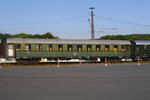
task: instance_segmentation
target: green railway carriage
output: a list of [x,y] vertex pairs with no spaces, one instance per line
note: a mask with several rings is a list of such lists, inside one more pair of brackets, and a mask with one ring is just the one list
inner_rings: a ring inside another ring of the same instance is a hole
[[50,59],[54,59],[58,58],[61,59],[76,58],[80,58],[84,59],[88,58],[90,59],[94,58],[111,57],[117,57],[130,56],[130,48],[131,44],[129,41],[111,40],[93,40],[67,39],[32,39],[14,38],[8,38],[7,41],[7,57],[14,57],[17,59],[34,59],[38,60],[44,58]]
[[134,40],[136,41],[131,41],[132,46],[131,50],[131,54],[133,54],[130,56],[135,57],[146,57],[150,58],[150,41],[138,40]]

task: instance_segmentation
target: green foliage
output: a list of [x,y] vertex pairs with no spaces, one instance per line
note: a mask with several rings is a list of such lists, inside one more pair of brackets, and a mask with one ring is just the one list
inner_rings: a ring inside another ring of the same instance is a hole
[[44,34],[43,33],[42,38],[54,38],[54,36],[50,33],[48,32]]
[[10,34],[6,34],[0,33],[0,39],[11,38],[13,36]]
[[33,38],[33,35],[32,34],[20,33],[18,34],[14,34],[13,37],[16,38]]
[[11,35],[13,34],[6,34],[0,33],[0,39],[13,38],[42,38],[55,39],[59,39],[59,37],[56,37],[54,36],[49,32],[46,33],[42,35],[40,34],[32,34],[22,33]]
[[150,40],[150,34],[133,34],[129,35],[109,35],[103,36],[99,39],[108,40],[130,40],[128,41],[137,40]]

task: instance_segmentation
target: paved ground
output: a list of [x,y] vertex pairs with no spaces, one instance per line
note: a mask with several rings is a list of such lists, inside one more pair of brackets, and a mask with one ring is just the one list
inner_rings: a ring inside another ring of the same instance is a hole
[[36,66],[30,67],[4,67],[0,69],[0,100],[150,100],[150,64],[144,64],[140,66],[135,65],[137,64],[115,65],[110,65],[107,67],[103,66],[105,65],[101,65],[95,64],[97,65],[74,65],[60,66],[60,69],[55,66],[40,66],[34,67]]

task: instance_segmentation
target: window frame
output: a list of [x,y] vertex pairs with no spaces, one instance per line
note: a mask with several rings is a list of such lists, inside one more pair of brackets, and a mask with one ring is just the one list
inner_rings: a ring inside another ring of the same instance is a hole
[[36,44],[36,51],[42,51],[42,44]]
[[58,51],[63,51],[63,45],[58,45]]
[[97,53],[99,51],[101,51],[101,45],[96,45],[96,49]]
[[47,51],[53,51],[53,45],[49,44],[47,44]]
[[[25,44],[25,51],[31,51],[31,44]],[[27,47],[28,45],[28,49]]]
[[113,51],[116,52],[118,51],[118,45],[114,45],[113,47]]
[[71,51],[69,52],[73,51],[73,46],[72,45],[68,45],[67,47],[68,51]]
[[105,45],[105,50],[106,52],[110,51],[110,45]]
[[77,45],[77,51],[81,52],[82,50],[82,45]]
[[87,45],[86,48],[87,46],[87,50],[88,52],[92,51],[92,45]]

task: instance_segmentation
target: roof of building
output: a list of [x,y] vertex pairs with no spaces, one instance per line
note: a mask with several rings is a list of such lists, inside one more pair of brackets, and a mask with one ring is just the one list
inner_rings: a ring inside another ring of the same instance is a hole
[[38,44],[120,44],[127,45],[131,45],[130,41],[120,40],[95,40],[81,39],[30,39],[16,38],[8,38],[7,41],[7,43],[22,43],[29,44],[33,43]]
[[133,41],[137,44],[135,45],[150,45],[150,41],[138,40]]

